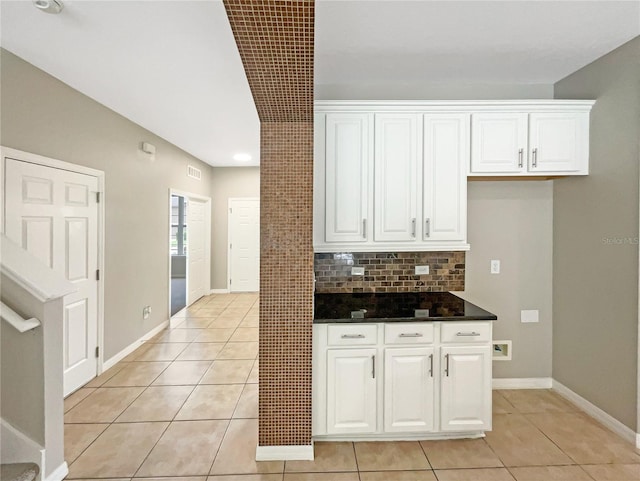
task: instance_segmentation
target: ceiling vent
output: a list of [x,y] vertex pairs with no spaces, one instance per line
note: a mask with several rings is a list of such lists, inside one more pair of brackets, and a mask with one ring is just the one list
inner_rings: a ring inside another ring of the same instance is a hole
[[202,174],[201,170],[191,165],[188,165],[187,172],[187,176],[198,180],[201,180]]

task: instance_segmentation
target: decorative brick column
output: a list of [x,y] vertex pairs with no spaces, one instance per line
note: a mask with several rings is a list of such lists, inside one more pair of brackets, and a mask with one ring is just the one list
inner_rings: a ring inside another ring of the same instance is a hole
[[225,5],[261,121],[261,224],[259,394],[259,446],[307,446],[311,444],[311,366],[313,302],[312,192],[313,186],[313,58],[314,0],[287,1],[275,0],[224,0]]

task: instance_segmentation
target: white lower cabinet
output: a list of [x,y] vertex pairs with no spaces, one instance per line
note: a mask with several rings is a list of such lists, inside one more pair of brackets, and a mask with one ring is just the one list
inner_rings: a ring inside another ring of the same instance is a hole
[[377,428],[376,418],[377,412],[376,348],[360,348],[356,349],[327,349],[327,433],[332,434],[355,433],[374,433]]
[[434,380],[434,350],[432,346],[422,348],[385,348],[384,396],[384,432],[432,432],[434,428],[434,403],[435,399]]
[[313,434],[316,439],[430,439],[478,436],[492,427],[491,321],[451,322],[372,323],[366,324],[315,324],[313,346]]
[[440,430],[445,431],[483,431],[491,429],[492,402],[491,397],[491,351],[489,346],[482,345],[476,346],[468,346],[442,346],[441,351],[442,365],[440,415]]

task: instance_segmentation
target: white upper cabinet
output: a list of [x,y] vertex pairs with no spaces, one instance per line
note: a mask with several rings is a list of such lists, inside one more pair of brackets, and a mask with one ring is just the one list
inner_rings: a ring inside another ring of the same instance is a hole
[[325,237],[326,242],[361,242],[367,240],[368,202],[368,177],[370,165],[370,138],[369,125],[371,116],[366,114],[327,114],[326,119],[326,144],[325,185],[326,198]]
[[583,112],[579,113],[534,113],[529,116],[529,170],[536,173],[543,172],[573,173],[582,171],[586,172],[588,161],[589,133],[589,113]]
[[316,252],[379,252],[468,250],[466,226],[467,216],[467,179],[475,177],[547,177],[588,174],[589,138],[589,112],[594,102],[582,100],[500,101],[316,101],[314,120],[314,248]]
[[423,140],[424,146],[423,177],[423,204],[422,229],[424,241],[466,241],[466,216],[467,198],[466,165],[469,158],[469,128],[470,116],[466,114],[426,114],[424,118]]
[[540,111],[532,111],[533,107],[527,112],[505,112],[473,113],[472,118],[470,176],[522,176],[563,175],[588,175],[589,139],[589,112],[592,102],[583,102],[583,110],[576,110],[576,106],[572,105],[563,113],[560,105],[551,111],[541,108]]
[[417,194],[418,178],[417,171],[419,147],[418,116],[410,114],[375,114],[375,123],[374,176],[375,180],[374,201],[374,241],[404,242],[416,240],[417,218]]
[[472,115],[472,132],[471,173],[521,173],[525,167],[525,156],[527,152],[527,129],[528,115],[524,113],[480,113]]

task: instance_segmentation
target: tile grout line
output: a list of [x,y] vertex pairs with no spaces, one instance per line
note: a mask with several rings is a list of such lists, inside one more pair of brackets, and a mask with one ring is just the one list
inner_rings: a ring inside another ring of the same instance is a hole
[[537,430],[555,446],[557,447],[559,451],[572,461],[574,465],[579,465],[579,463],[571,456],[567,453],[540,428],[529,419],[526,414],[521,414],[526,421],[530,424]]
[[[212,460],[211,464],[208,470],[207,476],[212,476],[212,470],[219,453],[231,424],[232,419],[238,404],[244,390],[244,386],[241,391],[240,395],[231,415],[232,418],[228,422],[219,445]],[[220,352],[222,352],[228,343],[228,339]],[[284,468],[283,470],[283,480],[284,478]],[[246,386],[246,381],[243,385]]]
[[424,447],[420,441],[418,441],[418,444],[422,451],[428,464],[431,471],[435,471],[434,470],[433,466],[430,460]]
[[[158,439],[135,472],[132,478],[134,478],[155,447],[162,438],[174,420],[175,418],[195,389],[200,384],[190,385],[193,386],[192,390],[176,413],[170,421],[147,421],[127,422],[117,423],[117,419],[151,387],[153,387],[153,382],[173,364],[182,351],[183,351],[195,341],[184,343],[188,345],[171,361],[162,361],[170,363],[148,384],[143,386],[109,386],[102,389],[117,388],[142,387],[145,388],[118,414],[111,422],[103,423],[64,423],[68,424],[78,425],[83,424],[107,424],[107,427],[91,442],[77,455],[71,465],[75,463],[89,447],[95,443],[109,428],[115,424],[119,425],[162,422],[167,422],[167,426],[160,435]],[[84,401],[93,395],[97,390],[102,388],[102,385],[95,388],[95,391],[90,394],[70,409],[69,412],[76,408]],[[103,385],[105,384],[123,370],[120,370],[104,381]],[[140,353],[139,356],[143,355],[153,346],[149,346],[149,348]],[[138,361],[137,362],[160,362],[158,361]],[[130,362],[136,362],[137,356]],[[175,386],[173,385],[169,385],[165,386],[154,386],[159,387]],[[142,348],[146,344],[142,344],[138,349]],[[231,420],[228,421],[227,427],[228,429]],[[150,344],[160,344],[148,342]],[[205,476],[209,476],[209,472],[205,475]],[[165,330],[169,331],[170,327]],[[170,343],[174,345],[178,343]],[[199,381],[203,378],[201,377]]]

